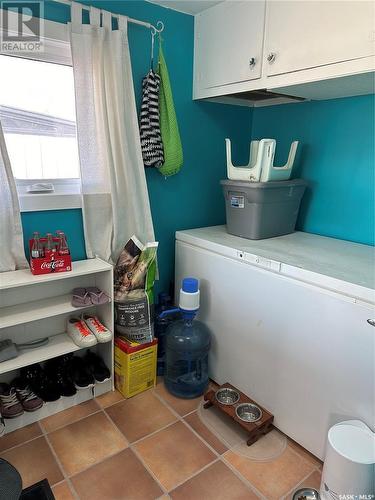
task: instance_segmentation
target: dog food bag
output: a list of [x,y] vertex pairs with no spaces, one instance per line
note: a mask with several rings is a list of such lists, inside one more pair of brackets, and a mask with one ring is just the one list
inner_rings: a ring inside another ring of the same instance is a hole
[[115,329],[117,334],[122,335],[132,342],[145,343],[151,342],[153,338],[154,303],[153,288],[156,270],[156,258],[158,243],[154,242],[143,245],[134,235],[126,244],[119,257],[115,267],[114,277],[115,321]]

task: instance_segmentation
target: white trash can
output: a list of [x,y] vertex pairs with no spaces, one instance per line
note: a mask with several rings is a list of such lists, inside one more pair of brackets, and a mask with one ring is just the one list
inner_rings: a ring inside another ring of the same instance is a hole
[[338,423],[329,429],[326,454],[323,470],[320,491],[323,500],[343,500],[353,498],[367,500],[375,499],[375,435],[367,425],[357,419]]

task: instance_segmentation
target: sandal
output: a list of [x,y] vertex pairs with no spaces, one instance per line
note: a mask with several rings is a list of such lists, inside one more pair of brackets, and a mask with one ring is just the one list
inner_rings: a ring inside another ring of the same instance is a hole
[[86,288],[75,288],[72,293],[73,293],[72,299],[71,303],[73,307],[82,307],[87,306],[93,304],[91,300],[90,296]]
[[86,290],[91,300],[92,304],[98,305],[99,304],[103,304],[109,302],[109,296],[104,292],[97,287],[87,287]]

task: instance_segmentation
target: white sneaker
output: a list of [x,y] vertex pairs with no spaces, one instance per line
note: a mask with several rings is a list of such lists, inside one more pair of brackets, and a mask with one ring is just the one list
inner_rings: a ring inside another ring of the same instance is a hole
[[67,333],[71,338],[76,345],[80,347],[91,347],[98,343],[97,342],[96,338],[83,320],[76,318],[70,318],[67,322]]
[[104,343],[110,341],[112,338],[112,332],[107,329],[98,319],[96,316],[85,315],[84,318],[85,323],[94,335],[99,343]]

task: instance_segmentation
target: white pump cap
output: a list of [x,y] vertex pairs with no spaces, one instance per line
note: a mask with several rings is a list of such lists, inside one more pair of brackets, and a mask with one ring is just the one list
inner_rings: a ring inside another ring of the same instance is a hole
[[190,277],[188,278],[184,278],[182,282],[182,287],[180,290],[180,294],[179,305],[180,309],[187,311],[195,311],[199,309],[199,304],[200,294],[198,280],[195,278]]

